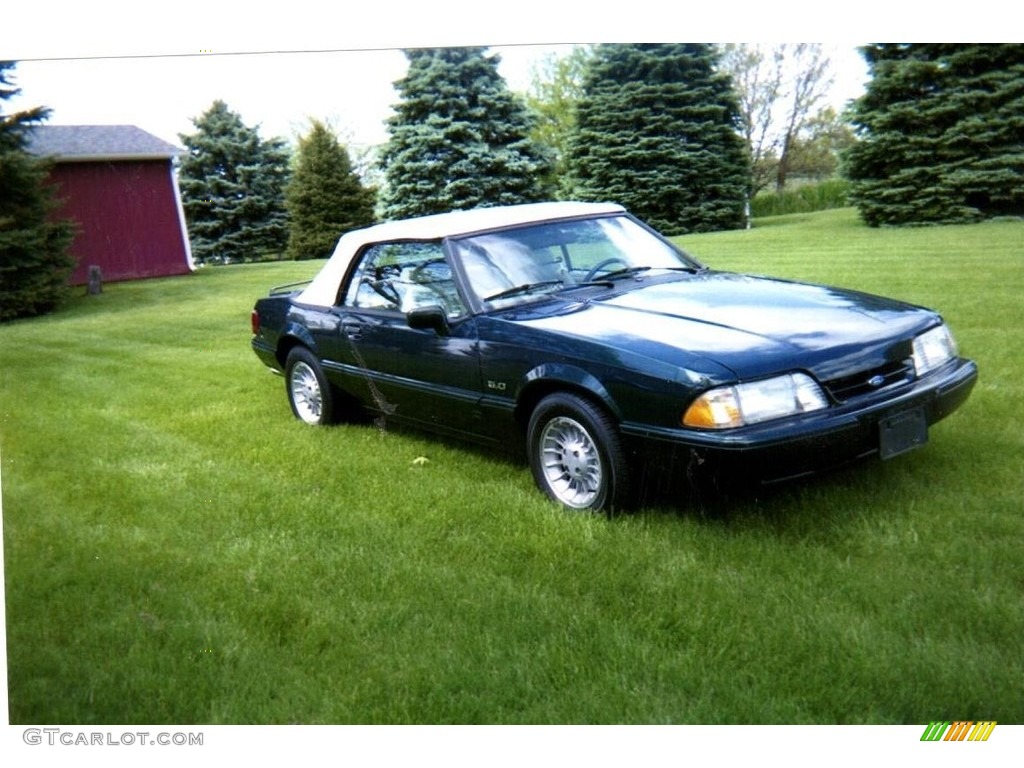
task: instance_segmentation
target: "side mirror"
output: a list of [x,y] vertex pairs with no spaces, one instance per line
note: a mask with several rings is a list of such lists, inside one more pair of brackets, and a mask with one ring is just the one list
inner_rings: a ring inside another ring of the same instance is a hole
[[408,325],[413,329],[422,330],[434,330],[438,335],[447,336],[451,331],[445,310],[440,305],[430,305],[414,309],[408,312],[406,316]]

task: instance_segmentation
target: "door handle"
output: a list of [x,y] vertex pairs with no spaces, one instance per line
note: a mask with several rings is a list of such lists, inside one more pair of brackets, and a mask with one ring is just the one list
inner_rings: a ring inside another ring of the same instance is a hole
[[341,331],[348,339],[355,340],[361,338],[363,331],[363,327],[361,323],[351,322],[343,322],[341,326]]

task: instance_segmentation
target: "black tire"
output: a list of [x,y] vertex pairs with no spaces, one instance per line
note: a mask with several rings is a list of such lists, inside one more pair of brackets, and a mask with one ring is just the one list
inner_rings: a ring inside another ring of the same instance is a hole
[[615,421],[603,409],[584,398],[570,393],[555,393],[542,399],[531,415],[527,431],[527,450],[530,465],[536,484],[548,497],[571,509],[613,513],[627,504],[630,490],[629,468]]
[[337,417],[334,390],[324,375],[317,359],[310,350],[304,347],[296,347],[288,354],[285,367],[285,384],[290,406],[294,415],[305,423],[315,426],[320,426],[334,423]]

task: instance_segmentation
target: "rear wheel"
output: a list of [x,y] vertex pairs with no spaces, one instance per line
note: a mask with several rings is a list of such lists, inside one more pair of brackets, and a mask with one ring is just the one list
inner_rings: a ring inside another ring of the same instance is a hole
[[629,489],[628,467],[615,422],[606,412],[586,399],[570,393],[557,393],[544,398],[537,406],[530,419],[527,435],[528,454],[532,472],[539,488],[554,500],[572,509],[611,512],[626,503]]
[[290,405],[295,416],[307,424],[319,426],[331,423],[335,420],[335,406],[332,388],[323,373],[315,356],[306,347],[296,347],[288,355],[285,368],[286,387]]

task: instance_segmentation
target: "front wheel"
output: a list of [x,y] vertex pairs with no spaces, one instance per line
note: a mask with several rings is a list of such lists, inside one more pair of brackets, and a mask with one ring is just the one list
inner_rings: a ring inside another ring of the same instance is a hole
[[530,419],[527,434],[528,454],[532,472],[538,487],[552,499],[572,509],[611,512],[624,504],[628,496],[629,475],[626,459],[615,423],[604,411],[587,400],[571,393],[556,393],[545,398],[538,404]]
[[288,354],[285,370],[286,387],[290,405],[294,415],[305,423],[316,426],[332,423],[335,417],[334,401],[332,388],[324,375],[316,358],[309,350],[303,347],[296,347]]

